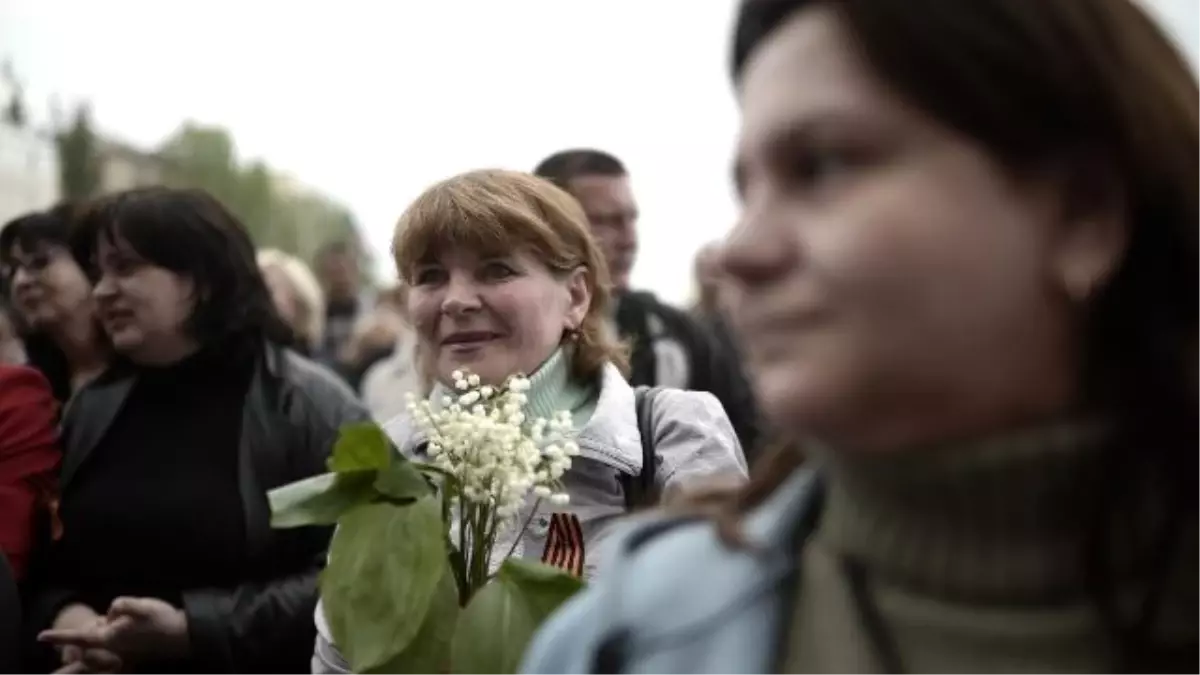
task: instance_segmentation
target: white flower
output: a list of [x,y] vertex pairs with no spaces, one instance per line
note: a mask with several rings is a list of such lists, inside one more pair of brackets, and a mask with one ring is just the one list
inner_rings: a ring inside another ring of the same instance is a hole
[[416,424],[423,429],[428,439],[427,454],[434,465],[454,477],[452,484],[460,487],[450,497],[455,508],[456,528],[464,527],[458,508],[464,501],[495,515],[499,526],[510,526],[533,497],[558,505],[566,504],[570,498],[562,492],[561,479],[580,450],[573,439],[574,433],[571,415],[568,411],[559,411],[548,419],[527,419],[524,409],[528,402],[529,380],[521,374],[510,377],[502,388],[484,385],[476,374],[460,371],[451,374],[453,395],[443,395],[441,408],[435,411],[430,402],[410,398],[407,406]]

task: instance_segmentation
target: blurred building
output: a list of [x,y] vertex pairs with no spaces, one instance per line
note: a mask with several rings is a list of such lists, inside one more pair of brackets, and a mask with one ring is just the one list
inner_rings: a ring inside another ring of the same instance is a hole
[[277,216],[291,219],[287,227],[292,238],[290,251],[307,261],[312,261],[318,249],[330,241],[342,239],[351,241],[368,258],[370,253],[365,247],[359,230],[351,213],[343,206],[330,198],[321,191],[287,173],[276,170],[272,172],[272,188],[278,202],[290,205],[287,211]]
[[140,150],[129,145],[110,139],[104,139],[99,142],[97,153],[100,170],[99,190],[101,194],[164,183],[169,164],[165,159],[156,154]]
[[6,121],[0,121],[0,223],[6,222],[19,215],[30,211],[48,208],[59,198],[59,167],[57,149],[52,136],[28,126],[16,126]]

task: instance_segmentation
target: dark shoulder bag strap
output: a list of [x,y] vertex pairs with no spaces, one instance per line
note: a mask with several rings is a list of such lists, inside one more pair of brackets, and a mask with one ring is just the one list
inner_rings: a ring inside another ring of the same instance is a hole
[[656,470],[657,466],[653,414],[654,400],[659,388],[640,386],[635,388],[635,406],[642,451],[642,470],[638,476],[620,475],[624,489],[626,506],[628,512],[657,502]]

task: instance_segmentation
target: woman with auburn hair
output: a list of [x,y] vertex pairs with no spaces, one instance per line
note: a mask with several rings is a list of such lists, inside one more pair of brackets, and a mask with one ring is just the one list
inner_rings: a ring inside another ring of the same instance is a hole
[[[663,389],[652,393],[653,408],[643,414],[651,430],[642,438],[635,393],[623,376],[624,352],[609,325],[609,274],[580,207],[571,196],[545,180],[519,172],[486,169],[455,176],[431,187],[410,206],[397,224],[394,248],[397,271],[408,290],[407,309],[416,333],[421,366],[436,381],[429,400],[437,405],[456,370],[470,371],[486,383],[501,384],[514,373],[529,375],[527,416],[547,418],[564,409],[572,415],[580,452],[563,478],[570,504],[539,508],[532,496],[516,523],[537,516],[515,547],[516,554],[557,565],[581,576],[604,574],[597,566],[605,557],[605,537],[616,518],[649,501],[637,488],[654,480],[654,492],[670,492],[716,475],[732,475],[739,483],[746,469],[737,438],[719,402],[709,393]],[[313,664],[316,672],[345,672],[348,666],[335,648],[321,607],[316,617],[320,635]],[[420,455],[425,442],[407,414],[388,423],[384,429],[404,454]],[[644,450],[652,451],[653,466],[643,462]]]
[[617,542],[609,574],[559,611],[537,638],[525,665],[529,672],[1197,672],[1197,275],[1198,95],[1195,75],[1158,26],[1131,0],[745,0],[738,13],[732,72],[743,115],[735,173],[742,215],[721,254],[733,312],[762,409],[773,424],[804,441],[805,450],[765,456],[745,490],[695,506],[710,518],[663,516]]

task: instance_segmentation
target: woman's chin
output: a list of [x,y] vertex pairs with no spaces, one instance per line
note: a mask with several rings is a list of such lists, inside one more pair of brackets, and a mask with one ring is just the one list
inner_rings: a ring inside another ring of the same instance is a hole
[[826,378],[822,378],[820,373],[807,372],[801,369],[781,369],[765,371],[755,379],[755,388],[761,411],[776,428],[791,435],[805,436],[822,427],[837,414],[841,401],[840,391]]
[[443,382],[452,383],[452,375],[456,370],[477,375],[483,383],[495,386],[501,385],[510,374],[507,368],[488,359],[479,357],[471,358],[462,358],[462,354],[457,358],[443,359],[443,366],[439,369]]

